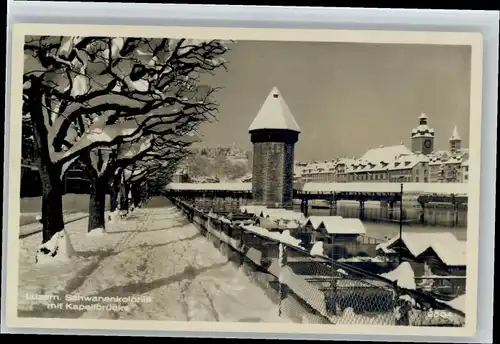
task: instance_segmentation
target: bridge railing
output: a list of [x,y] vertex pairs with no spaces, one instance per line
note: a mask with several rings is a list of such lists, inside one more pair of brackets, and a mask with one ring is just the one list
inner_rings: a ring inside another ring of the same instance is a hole
[[343,324],[359,324],[417,326],[443,326],[456,327],[463,326],[465,322],[465,313],[434,297],[430,294],[415,290],[414,282],[412,277],[413,286],[404,286],[381,276],[345,263],[338,262],[325,256],[314,248],[303,247],[301,241],[290,236],[287,232],[271,232],[263,228],[245,224],[245,219],[240,217],[238,225],[216,214],[207,213],[195,208],[192,204],[176,199],[171,199],[200,230],[210,240],[231,260],[241,266],[247,273],[252,274],[251,279],[265,285],[270,292],[269,296],[277,302],[278,306],[277,312],[304,322]]

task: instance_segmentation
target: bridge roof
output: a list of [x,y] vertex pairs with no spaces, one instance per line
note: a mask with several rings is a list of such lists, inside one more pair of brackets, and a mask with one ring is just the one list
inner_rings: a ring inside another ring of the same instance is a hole
[[[364,182],[360,183],[305,183],[300,186],[295,184],[294,189],[306,192],[379,192],[383,193],[390,192],[400,192],[401,188],[400,183],[367,183]],[[414,193],[449,194],[468,194],[468,183],[403,183],[403,192],[408,193],[416,192]]]
[[228,182],[230,183],[171,183],[166,186],[166,190],[175,190],[198,191],[252,191],[252,183]]
[[[388,193],[395,193],[400,192],[400,183],[305,183],[294,185],[294,189],[298,191],[314,193],[345,192],[365,192]],[[453,194],[468,195],[468,183],[403,183],[403,192],[410,193]],[[228,182],[230,183],[172,183],[166,186],[166,190],[207,191],[240,191],[251,192],[252,188],[252,183]]]

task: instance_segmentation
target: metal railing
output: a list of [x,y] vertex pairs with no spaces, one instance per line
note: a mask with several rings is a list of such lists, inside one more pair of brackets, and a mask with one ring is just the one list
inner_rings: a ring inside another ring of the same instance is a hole
[[339,324],[359,324],[417,326],[438,326],[459,327],[465,325],[465,313],[427,293],[410,288],[403,288],[395,282],[381,276],[345,263],[338,262],[318,252],[302,246],[299,240],[276,231],[271,231],[250,225],[251,217],[240,213],[231,220],[218,214],[208,213],[195,208],[192,204],[173,197],[172,202],[183,211],[190,221],[231,260],[243,267],[247,273],[252,274],[253,280],[266,285],[270,297],[278,303],[278,313],[307,322],[315,322]]

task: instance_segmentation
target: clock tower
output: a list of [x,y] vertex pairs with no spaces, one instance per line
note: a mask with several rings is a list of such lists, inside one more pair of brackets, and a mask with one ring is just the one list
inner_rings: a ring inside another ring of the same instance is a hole
[[411,137],[412,151],[416,153],[429,154],[434,150],[434,135],[435,137],[434,129],[430,128],[427,123],[428,119],[427,114],[423,113],[419,117],[419,125],[411,131]]

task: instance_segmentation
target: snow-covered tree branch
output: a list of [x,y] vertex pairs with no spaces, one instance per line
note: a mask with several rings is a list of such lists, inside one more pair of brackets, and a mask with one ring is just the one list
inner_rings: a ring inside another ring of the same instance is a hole
[[[225,67],[223,56],[227,50],[226,43],[219,40],[205,40],[115,37],[81,37],[27,36],[25,43],[25,67],[23,81],[23,115],[30,123],[33,131],[32,135],[41,177],[43,193],[42,201],[43,243],[49,241],[53,235],[64,228],[62,217],[61,176],[72,161],[83,157],[93,169],[96,177],[101,177],[109,171],[117,172],[118,167],[131,162],[149,150],[148,145],[155,145],[158,137],[173,136],[196,129],[198,124],[213,118],[218,107],[213,99],[214,89],[199,86],[199,75]],[[122,156],[123,151],[132,155],[126,157]]]
[[121,196],[121,212],[127,212],[129,207],[127,195],[131,190],[129,177],[125,178],[121,176],[132,168],[145,170],[145,166],[150,169],[164,161],[178,160],[187,154],[187,149],[192,141],[181,131],[176,135],[165,135],[161,136],[153,134],[143,136],[132,142],[126,142],[116,146],[107,148],[98,148],[91,151],[86,163],[92,172],[94,185],[91,192],[89,211],[91,215],[88,227],[89,232],[98,228],[105,228],[105,191],[110,190],[110,209],[113,218],[116,218],[119,196]]

